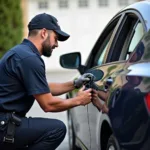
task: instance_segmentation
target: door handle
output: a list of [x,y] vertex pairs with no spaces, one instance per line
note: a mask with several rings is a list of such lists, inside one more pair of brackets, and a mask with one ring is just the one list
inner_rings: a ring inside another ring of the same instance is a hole
[[106,91],[106,93],[111,85],[112,85],[113,81],[112,77],[107,78],[104,82],[104,91]]
[[113,81],[112,77],[110,77],[106,79],[106,84],[108,85],[112,85]]

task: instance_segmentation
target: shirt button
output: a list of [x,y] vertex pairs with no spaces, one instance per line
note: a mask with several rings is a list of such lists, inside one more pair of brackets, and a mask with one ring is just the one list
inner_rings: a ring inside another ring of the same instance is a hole
[[5,121],[1,121],[1,125],[4,125],[5,123]]

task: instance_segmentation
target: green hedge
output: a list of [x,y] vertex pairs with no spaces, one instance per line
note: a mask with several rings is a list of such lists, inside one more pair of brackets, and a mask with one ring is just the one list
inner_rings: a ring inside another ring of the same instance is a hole
[[0,0],[0,57],[2,57],[5,52],[9,50],[9,49],[17,44],[22,40],[23,34],[23,25],[22,16],[21,3],[20,5],[21,0]]

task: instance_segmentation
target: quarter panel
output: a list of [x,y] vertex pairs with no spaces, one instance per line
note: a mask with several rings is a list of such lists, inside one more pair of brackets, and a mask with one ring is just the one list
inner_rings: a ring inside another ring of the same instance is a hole
[[[150,144],[149,140],[150,138],[149,130],[150,126],[150,119],[149,114],[146,107],[145,100],[145,95],[150,92],[150,71],[149,73],[150,61],[149,63],[150,57],[149,53],[150,47],[150,39],[149,41],[150,34],[150,30],[144,37],[138,45],[123,69],[119,74],[122,78],[123,84],[121,91],[112,108],[112,105],[109,110],[109,114],[113,130],[122,148],[124,148],[130,150],[136,149],[147,150]],[[112,101],[113,103],[113,100],[109,100]]]

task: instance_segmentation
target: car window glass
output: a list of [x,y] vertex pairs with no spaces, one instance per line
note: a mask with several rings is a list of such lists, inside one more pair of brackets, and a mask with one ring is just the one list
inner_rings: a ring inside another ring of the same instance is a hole
[[101,56],[100,54],[99,58],[96,59],[98,59],[96,63],[96,65],[101,65],[103,62],[106,51],[110,41],[110,38],[112,34],[112,32],[110,32],[110,33],[106,39],[105,46],[104,44],[104,49],[102,51]]
[[113,50],[112,48],[110,54],[107,59],[107,63],[117,61],[129,59],[128,58],[131,52],[133,52],[133,51],[138,44],[143,35],[144,32],[142,23],[140,22],[139,21],[139,17],[132,13],[129,13],[125,15],[123,21],[122,21],[120,29],[118,29],[116,36],[116,38],[114,43]]
[[135,48],[138,44],[142,38],[144,34],[144,30],[141,22],[139,22],[136,27],[132,38],[131,41],[131,42],[127,51],[125,58],[125,60],[127,60],[132,52],[133,52]]
[[104,56],[106,52],[109,42],[108,42],[105,47],[103,51],[98,60],[97,65],[101,65],[104,58]]
[[94,57],[93,60],[91,64],[92,64],[91,67],[97,66],[103,64],[104,62],[105,56],[106,58],[106,53],[112,38],[111,39],[114,30],[116,27],[120,18],[120,16],[114,20],[105,30],[103,33],[104,37],[102,35],[100,38],[98,43],[97,44],[97,49],[95,55],[94,53]]

